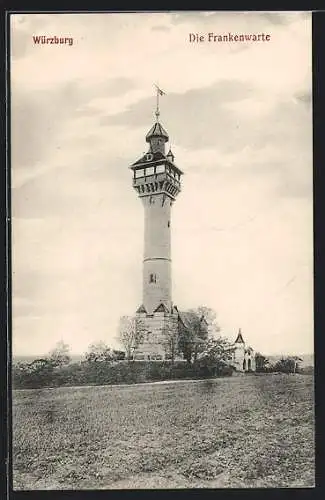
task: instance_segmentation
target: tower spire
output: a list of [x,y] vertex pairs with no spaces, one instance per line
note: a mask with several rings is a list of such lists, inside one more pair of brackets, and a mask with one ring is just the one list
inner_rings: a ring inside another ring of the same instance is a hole
[[236,339],[235,342],[236,343],[244,343],[242,344],[246,343],[244,342],[241,330],[241,328],[239,328],[238,334]]
[[159,122],[160,111],[159,108],[159,96],[165,95],[165,92],[160,89],[156,83],[155,85],[157,94],[156,95],[156,109],[155,113],[156,117],[156,121]]

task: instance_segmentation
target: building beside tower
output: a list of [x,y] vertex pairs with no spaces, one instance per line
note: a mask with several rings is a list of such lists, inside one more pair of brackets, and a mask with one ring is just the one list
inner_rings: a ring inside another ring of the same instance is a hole
[[232,364],[236,370],[236,371],[241,372],[247,372],[256,370],[255,358],[255,353],[253,349],[245,343],[241,330],[240,328],[239,330],[234,344],[235,350],[233,355]]
[[171,224],[172,206],[181,189],[181,177],[183,173],[176,165],[174,156],[171,149],[166,153],[166,144],[169,140],[168,134],[159,120],[159,88],[157,98],[156,121],[147,134],[146,139],[148,146],[147,152],[129,167],[133,170],[133,186],[142,202],[144,209],[144,244],[143,267],[143,296],[142,303],[136,313],[138,326],[143,330],[142,335],[143,340],[134,355],[140,359],[164,359],[171,356],[170,350],[176,341],[177,337],[180,318],[177,308],[172,301],[171,241]]

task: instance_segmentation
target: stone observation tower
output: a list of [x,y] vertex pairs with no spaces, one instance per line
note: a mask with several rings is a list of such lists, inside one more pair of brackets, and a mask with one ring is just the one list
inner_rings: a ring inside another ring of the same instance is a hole
[[159,97],[165,93],[157,87],[156,120],[146,136],[148,151],[130,167],[133,172],[133,186],[142,202],[144,209],[144,244],[143,267],[143,295],[142,304],[138,309],[136,314],[142,339],[135,352],[135,356],[139,359],[164,359],[170,357],[169,347],[171,335],[177,335],[177,328],[178,312],[172,301],[171,252],[171,208],[181,188],[181,178],[182,172],[174,163],[175,158],[170,148],[166,155],[166,144],[169,140],[168,134],[160,122]]

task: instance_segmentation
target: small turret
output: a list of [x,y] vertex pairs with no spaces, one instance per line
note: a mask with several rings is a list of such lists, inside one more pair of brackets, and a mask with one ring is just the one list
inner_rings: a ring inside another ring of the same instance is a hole
[[146,140],[150,145],[150,150],[154,153],[158,151],[164,154],[165,152],[165,143],[168,142],[169,138],[167,133],[160,123],[157,121],[151,128],[146,136]]
[[175,158],[173,153],[172,152],[170,148],[167,155],[167,159],[172,163],[174,162],[174,158]]
[[244,342],[241,331],[241,328],[239,328],[238,334],[236,340],[235,339],[235,344],[237,343],[241,343],[244,344]]

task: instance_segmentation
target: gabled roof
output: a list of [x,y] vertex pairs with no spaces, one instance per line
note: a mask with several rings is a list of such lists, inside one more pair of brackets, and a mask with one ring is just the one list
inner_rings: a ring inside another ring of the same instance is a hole
[[169,311],[167,307],[162,303],[160,303],[156,309],[155,308],[154,313],[157,312],[164,312],[168,313]]
[[202,322],[204,322],[207,326],[208,324],[208,322],[204,316],[202,314],[201,321]]
[[[167,160],[166,156],[162,153],[159,151],[153,153],[153,152],[150,151],[145,154],[142,157],[132,164],[132,166],[135,166],[139,164],[145,164],[149,165],[159,160]],[[148,160],[148,157],[152,159]],[[147,155],[151,155],[152,156],[147,156]]]
[[185,328],[189,328],[190,326],[190,318],[188,313],[186,312],[179,312],[178,310],[179,315],[178,316],[179,321],[182,323]]
[[169,139],[168,135],[166,131],[163,127],[159,122],[156,122],[149,131],[146,136],[146,142],[150,142],[151,138],[154,137],[163,137],[166,143]]
[[[193,318],[196,313],[194,312],[188,311],[184,311],[186,312],[178,312],[179,314],[179,319],[182,323],[185,328],[190,328],[191,324],[192,324]],[[208,324],[206,320],[202,314],[200,321],[206,325]]]
[[143,304],[137,309],[136,313],[146,313],[147,315],[147,312]]
[[243,344],[245,343],[242,336],[241,330],[240,328],[237,336],[237,337],[235,341],[235,343],[243,343]]

